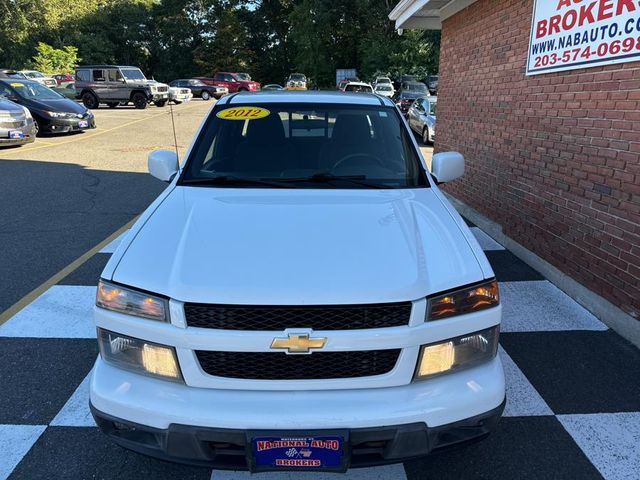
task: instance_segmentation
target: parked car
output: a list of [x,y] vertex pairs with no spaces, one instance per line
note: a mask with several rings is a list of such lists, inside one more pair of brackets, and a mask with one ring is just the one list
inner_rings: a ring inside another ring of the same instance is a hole
[[388,83],[377,83],[374,88],[374,93],[387,97],[392,98],[395,92],[395,91],[392,84],[390,82]]
[[438,86],[438,82],[439,76],[437,75],[429,75],[426,80],[426,83],[427,87],[432,95],[437,95]]
[[[168,460],[236,470],[306,470],[343,472],[349,467],[399,462],[486,437],[496,426],[505,405],[505,378],[497,347],[502,312],[495,275],[475,236],[437,186],[464,174],[464,158],[454,151],[436,154],[429,172],[406,124],[390,99],[367,95],[349,96],[336,92],[267,92],[223,97],[207,115],[181,167],[173,150],[154,151],[147,157],[151,175],[170,184],[131,228],[101,274],[94,311],[100,353],[89,383],[91,411],[99,428],[123,447]],[[299,459],[289,450],[293,447],[305,449]]]
[[418,80],[416,75],[400,75],[402,76],[396,78],[394,82],[394,87],[396,90],[400,90],[401,88],[402,83],[407,82],[417,82]]
[[370,84],[362,82],[350,82],[344,86],[344,92],[369,93],[373,93],[373,89]]
[[18,80],[0,79],[0,95],[28,109],[32,116],[35,123],[37,133],[66,133],[80,131],[96,127],[94,116],[88,109],[74,101],[64,97],[41,83],[29,80]]
[[229,93],[233,93],[241,91],[256,91],[260,90],[260,83],[249,80],[243,80],[238,77],[236,73],[226,72],[217,72],[212,78],[208,77],[195,77],[208,85],[218,86],[227,88]]
[[390,78],[386,76],[377,76],[373,84],[374,89],[375,88],[379,85],[388,85],[393,87],[393,84]]
[[50,87],[57,86],[57,83],[55,79],[40,72],[35,70],[22,70],[18,73],[21,73],[27,79],[40,83],[45,86]]
[[18,146],[34,142],[37,131],[32,117],[28,109],[7,99],[4,89],[0,86],[0,147],[11,146]]
[[174,102],[172,103],[179,104],[189,102],[194,97],[190,89],[185,87],[173,87],[169,86],[169,101]]
[[403,91],[401,92],[396,92],[394,95],[393,100],[402,113],[402,114],[407,115],[409,109],[412,103],[418,98],[424,96],[423,92],[414,91]]
[[436,110],[437,104],[437,97],[425,96],[416,99],[411,105],[408,111],[408,122],[412,130],[420,135],[424,144],[433,144],[435,140]]
[[99,108],[99,104],[105,104],[111,108],[114,108],[121,104],[132,102],[136,109],[145,109],[149,103],[153,103],[157,106],[162,107],[169,101],[169,86],[152,80],[148,80],[140,69],[134,66],[108,65],[84,65],[76,68],[75,76],[76,80],[75,86],[77,98],[81,99],[85,106],[92,109]]
[[198,79],[177,79],[169,83],[170,87],[184,87],[189,88],[194,97],[207,101],[213,97],[217,99],[229,93],[228,88],[212,85],[208,85]]
[[75,82],[68,82],[60,85],[56,87],[52,87],[52,90],[67,98],[72,100],[76,100],[76,95]]
[[20,78],[27,79],[24,75],[17,71],[10,69],[0,69],[0,78]]
[[402,82],[400,90],[402,92],[414,92],[418,93],[422,95],[430,95],[429,91],[427,87],[424,83],[420,82],[415,82],[411,81],[409,82]]
[[285,82],[285,90],[307,90],[307,78],[304,74],[298,73],[291,73]]
[[274,84],[269,84],[262,86],[262,88],[260,88],[264,91],[277,90],[284,90],[284,87],[280,86],[282,85]]
[[72,82],[75,82],[75,78],[74,75],[70,74],[56,74],[58,75],[53,75],[53,77],[56,81],[58,86]]
[[346,78],[341,80],[337,85],[337,90],[341,90],[344,91],[344,89],[348,83],[355,82],[360,82],[360,80],[356,77],[348,77]]

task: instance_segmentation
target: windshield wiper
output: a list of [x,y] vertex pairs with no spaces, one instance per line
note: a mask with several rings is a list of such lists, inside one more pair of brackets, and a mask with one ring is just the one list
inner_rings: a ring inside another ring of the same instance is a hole
[[275,188],[294,188],[293,186],[287,183],[274,180],[248,178],[226,175],[221,175],[221,176],[198,178],[183,180],[181,185],[225,185],[229,186],[234,185],[244,185],[267,186]]
[[335,175],[330,173],[322,172],[321,173],[317,173],[308,177],[294,178],[284,178],[278,181],[289,182],[300,182],[323,183],[339,182],[342,181],[357,185],[373,188],[382,189],[389,189],[394,187],[365,180],[368,178],[364,175]]

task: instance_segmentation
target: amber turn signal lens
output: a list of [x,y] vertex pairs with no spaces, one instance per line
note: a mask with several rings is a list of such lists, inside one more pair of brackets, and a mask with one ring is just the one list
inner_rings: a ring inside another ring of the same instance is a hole
[[436,320],[462,314],[470,313],[499,305],[499,291],[497,281],[493,280],[481,284],[438,296],[429,299],[428,307],[427,320]]

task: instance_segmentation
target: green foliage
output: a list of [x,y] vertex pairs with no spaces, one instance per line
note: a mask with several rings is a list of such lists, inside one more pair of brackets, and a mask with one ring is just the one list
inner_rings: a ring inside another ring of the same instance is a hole
[[334,87],[336,68],[356,68],[361,78],[370,78],[378,73],[424,75],[437,72],[440,41],[439,32],[406,31],[402,36],[398,36],[387,16],[396,0],[85,0],[78,2],[63,0],[0,0],[0,67],[23,68],[33,59],[39,68],[60,70],[59,59],[72,51],[65,48],[72,46],[85,63],[117,63],[138,65],[149,75],[161,80],[210,74],[216,71],[245,71],[264,83],[282,83],[288,74],[295,71],[304,73],[321,87]]
[[67,73],[72,72],[80,60],[77,55],[78,49],[72,46],[65,46],[61,49],[57,49],[43,42],[39,42],[36,48],[37,53],[33,58],[32,64],[33,68],[47,74],[53,74],[62,72]]

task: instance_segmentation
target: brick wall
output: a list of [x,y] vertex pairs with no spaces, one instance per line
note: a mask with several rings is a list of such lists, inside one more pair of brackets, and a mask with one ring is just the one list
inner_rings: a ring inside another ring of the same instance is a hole
[[525,73],[533,0],[481,0],[443,22],[436,151],[457,150],[466,156],[467,168],[464,178],[446,186],[447,191],[503,226],[506,234],[595,292],[601,295],[636,318],[640,318],[640,62],[630,63],[526,77]]

